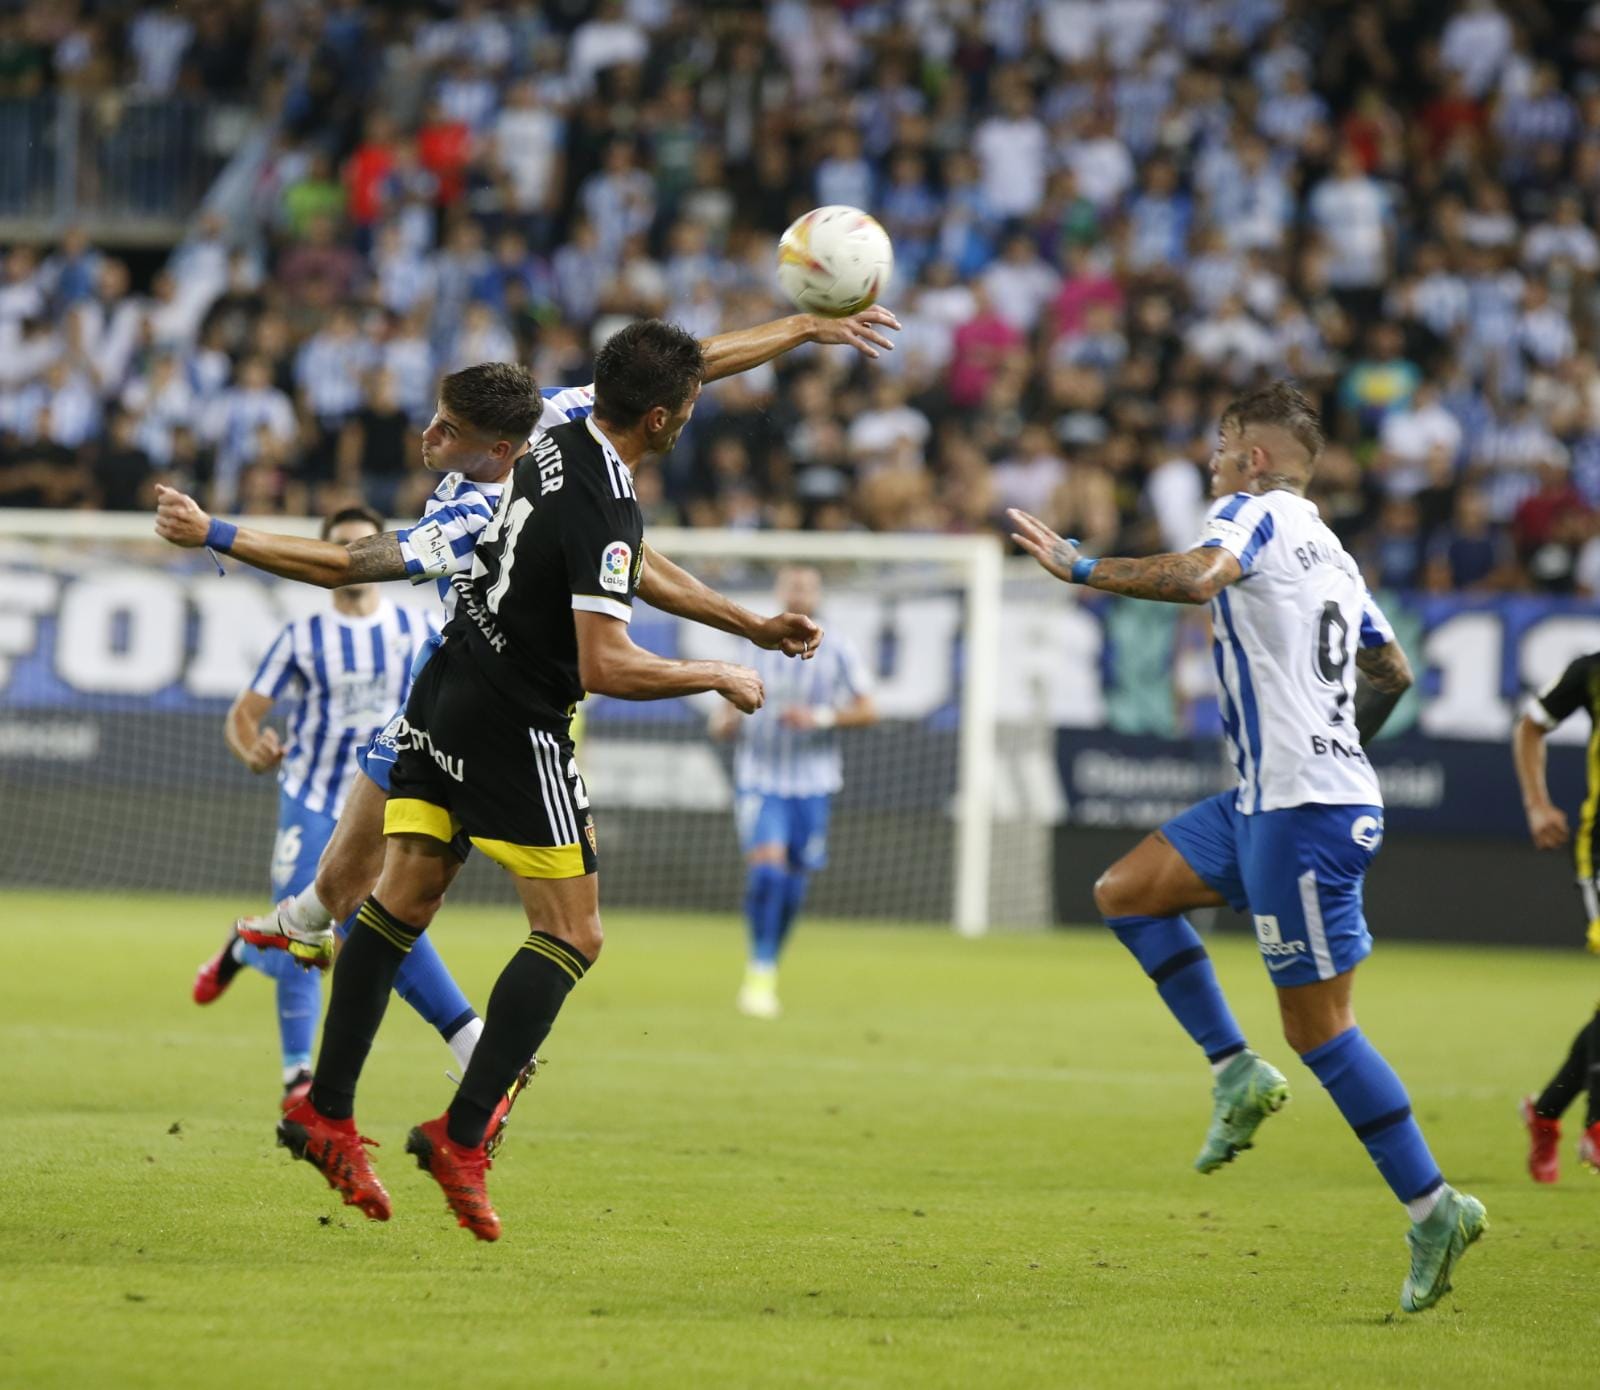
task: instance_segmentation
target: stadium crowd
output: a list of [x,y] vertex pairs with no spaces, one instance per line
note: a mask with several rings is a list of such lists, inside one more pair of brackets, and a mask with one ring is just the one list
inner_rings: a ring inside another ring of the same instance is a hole
[[0,505],[139,507],[157,475],[200,486],[214,507],[251,512],[320,510],[355,495],[392,514],[414,513],[427,489],[414,442],[440,372],[488,358],[528,361],[543,386],[587,382],[595,346],[630,315],[663,314],[703,336],[788,312],[774,295],[774,238],[807,207],[850,202],[876,211],[898,252],[888,303],[905,323],[895,354],[872,365],[843,350],[808,350],[709,389],[679,447],[638,479],[648,518],[700,525],[951,530],[990,528],[1009,504],[1034,510],[1096,551],[1185,547],[1195,533],[1218,402],[1263,376],[1290,372],[1321,398],[1332,438],[1316,487],[1324,512],[1383,586],[1600,591],[1600,16],[1600,4],[1405,0],[778,0],[774,3],[188,0],[161,5],[53,1],[0,10],[0,100],[57,86],[253,94],[274,128],[242,235],[207,216],[146,288],[114,253],[73,232],[44,252],[16,244],[0,263]]

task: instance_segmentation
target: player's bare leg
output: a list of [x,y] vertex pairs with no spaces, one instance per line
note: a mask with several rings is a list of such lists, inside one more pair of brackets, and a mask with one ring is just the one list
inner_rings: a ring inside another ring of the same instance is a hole
[[[286,1113],[278,1129],[279,1142],[318,1169],[344,1200],[375,1219],[389,1219],[390,1199],[372,1169],[366,1153],[367,1140],[356,1130],[353,1114],[357,1083],[405,956],[436,913],[461,863],[446,843],[419,835],[390,836],[384,867],[376,892],[361,906],[334,974],[315,1079],[308,1098]],[[398,907],[390,909],[382,896],[385,892]]]
[[240,918],[234,930],[250,944],[287,950],[304,964],[325,970],[331,966],[336,949],[334,928],[356,911],[375,885],[384,862],[383,816],[387,793],[363,773],[356,776],[333,832],[319,860],[316,878],[311,888],[278,904],[272,911],[259,917]]
[[497,1109],[546,1038],[568,993],[598,957],[603,940],[598,904],[597,874],[562,879],[514,878],[531,929],[526,941],[502,972],[490,997],[485,1027],[454,1101],[444,1114],[412,1130],[406,1148],[443,1189],[448,1204],[460,1224],[481,1240],[497,1240],[501,1227],[486,1190],[486,1171],[493,1164],[484,1141]]
[[1206,1055],[1213,1072],[1213,1112],[1203,1144],[1193,1163],[1198,1172],[1211,1173],[1251,1146],[1257,1128],[1288,1101],[1289,1093],[1285,1077],[1248,1047],[1220,989],[1205,947],[1182,913],[1195,908],[1222,905],[1226,900],[1203,880],[1161,832],[1155,832],[1110,867],[1095,884],[1095,900],[1108,925],[1141,964],[1172,1013]]

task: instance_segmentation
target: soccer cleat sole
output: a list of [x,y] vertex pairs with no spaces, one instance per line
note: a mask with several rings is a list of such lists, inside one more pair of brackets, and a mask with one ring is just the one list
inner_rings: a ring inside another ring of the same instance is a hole
[[247,919],[240,918],[235,924],[235,933],[248,944],[263,949],[284,951],[304,969],[330,970],[336,956],[336,945],[332,932],[328,933],[326,939],[315,942],[301,942],[278,932],[261,932],[246,925]]
[[434,1149],[432,1142],[419,1126],[410,1130],[404,1150],[416,1158],[418,1168],[434,1180],[445,1194],[448,1211],[456,1217],[459,1226],[468,1230],[480,1241],[491,1242],[498,1240],[500,1233],[498,1218],[491,1212],[492,1226],[456,1209],[443,1182],[433,1173],[432,1160]]
[[374,1190],[360,1191],[351,1184],[350,1175],[340,1168],[330,1169],[329,1160],[336,1156],[329,1152],[331,1146],[325,1145],[320,1149],[312,1142],[310,1134],[302,1124],[284,1119],[277,1126],[277,1144],[289,1150],[294,1158],[305,1161],[323,1175],[329,1186],[340,1195],[345,1205],[356,1207],[371,1220],[389,1221],[393,1209],[386,1192],[379,1186]]
[[1260,1093],[1260,1114],[1248,1137],[1241,1142],[1228,1144],[1222,1153],[1208,1158],[1203,1155],[1195,1160],[1194,1169],[1203,1176],[1209,1174],[1232,1162],[1240,1153],[1253,1148],[1253,1134],[1267,1118],[1280,1112],[1290,1101],[1290,1091],[1286,1082],[1272,1086]]

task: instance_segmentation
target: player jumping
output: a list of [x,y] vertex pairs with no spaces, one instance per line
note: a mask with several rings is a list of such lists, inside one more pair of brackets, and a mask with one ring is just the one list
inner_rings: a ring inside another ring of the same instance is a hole
[[[747,866],[745,903],[749,946],[748,966],[736,1005],[747,1016],[772,1020],[782,1013],[776,987],[778,958],[804,900],[809,876],[826,866],[830,801],[842,788],[842,754],[838,730],[871,725],[877,718],[866,669],[848,642],[833,637],[818,658],[803,667],[774,652],[763,652],[752,660],[766,691],[766,705],[746,719],[729,703],[716,705],[710,724],[713,737],[739,736],[734,769],[737,827]],[[780,610],[816,617],[821,597],[821,575],[812,566],[790,565],[778,570],[775,599]]]
[[1226,736],[1240,786],[1194,806],[1152,835],[1100,876],[1094,897],[1109,926],[1150,976],[1164,1002],[1207,1057],[1214,1073],[1214,1117],[1194,1167],[1210,1173],[1248,1147],[1258,1126],[1289,1099],[1286,1078],[1246,1046],[1199,937],[1181,913],[1226,902],[1252,914],[1263,960],[1276,986],[1285,1038],[1326,1089],[1411,1217],[1411,1264],[1399,1300],[1406,1311],[1429,1309],[1449,1290],[1452,1267],[1488,1226],[1482,1203],[1449,1187],[1429,1151],[1399,1077],[1357,1026],[1351,1002],[1354,968],[1372,949],[1361,903],[1364,874],[1383,837],[1383,810],[1378,780],[1362,749],[1412,682],[1408,661],[1351,559],[1304,494],[1325,440],[1314,410],[1294,386],[1281,381],[1234,401],[1223,414],[1211,469],[1214,502],[1196,549],[1141,559],[1090,559],[1026,512],[1011,511],[1015,541],[1059,579],[1130,597],[1189,604],[1210,603]]
[[[280,896],[301,891],[310,881],[356,774],[356,755],[409,693],[411,664],[434,630],[429,619],[394,605],[370,585],[354,585],[334,592],[331,612],[289,622],[275,637],[249,684],[233,702],[224,727],[229,750],[255,774],[278,769],[280,811],[271,864],[272,887]],[[309,1091],[311,1048],[320,1005],[320,980],[282,952],[250,945],[232,931],[222,949],[199,969],[192,994],[198,1004],[211,1004],[227,990],[242,965],[250,966],[275,980],[286,1109]],[[482,1022],[431,948],[411,955],[396,987],[442,1035],[463,1067]],[[381,531],[381,520],[365,507],[351,507],[333,514],[323,522],[322,539],[347,546]],[[280,700],[290,704],[288,748],[262,720]]]
[[[486,1192],[486,1133],[497,1098],[548,1034],[568,993],[591,968],[601,948],[595,826],[569,737],[571,711],[587,690],[623,699],[656,699],[714,691],[748,712],[761,706],[761,683],[754,671],[731,663],[665,660],[634,645],[627,632],[635,596],[662,607],[655,554],[646,552],[631,470],[644,455],[669,449],[693,412],[703,373],[702,350],[690,335],[659,321],[644,321],[618,331],[598,354],[593,416],[546,431],[518,458],[492,524],[481,534],[471,570],[453,579],[459,603],[442,645],[416,679],[400,729],[385,818],[386,856],[377,887],[363,904],[336,969],[312,1091],[280,1122],[280,1139],[371,1218],[388,1219],[390,1200],[372,1169],[352,1116],[357,1083],[397,973],[436,913],[460,863],[451,846],[464,837],[510,872],[531,930],[493,987],[483,1035],[447,1112],[412,1130],[406,1147],[440,1185],[459,1222],[481,1240],[496,1240],[501,1225]],[[699,585],[677,614],[735,633],[754,626],[753,616]],[[821,630],[803,615],[786,615],[771,626],[774,643],[799,656],[814,652]]]
[[[467,418],[469,406],[458,390],[446,400],[423,436],[423,465],[445,474],[416,526],[364,540],[352,549],[215,522],[183,494],[159,488],[158,533],[182,546],[212,545],[228,550],[236,559],[279,576],[328,587],[388,580],[437,581],[447,614],[455,600],[449,579],[471,565],[474,540],[489,522],[523,441],[508,442],[494,427]],[[325,967],[332,960],[332,924],[348,921],[375,884],[384,857],[383,804],[394,754],[392,733],[385,731],[361,754],[362,769],[317,869],[315,881],[264,916],[241,918],[237,926],[250,941],[289,948],[300,958]],[[870,359],[894,348],[883,330],[900,328],[893,314],[879,305],[837,320],[801,314],[702,340],[706,382],[742,373],[806,344],[849,345]],[[538,422],[544,430],[587,416],[593,407],[593,387],[546,389]],[[683,589],[696,583],[656,552],[658,580]]]
[[[1532,840],[1541,851],[1560,848],[1571,838],[1566,816],[1551,800],[1547,781],[1545,740],[1548,733],[1581,708],[1589,714],[1593,726],[1589,745],[1588,784],[1574,847],[1576,875],[1587,921],[1588,950],[1600,954],[1600,879],[1597,875],[1596,844],[1600,806],[1600,652],[1583,655],[1569,665],[1559,679],[1530,700],[1513,733],[1514,760]],[[1524,1098],[1520,1111],[1530,1139],[1529,1172],[1536,1182],[1551,1183],[1558,1179],[1560,1119],[1580,1091],[1587,1091],[1586,1127],[1578,1146],[1579,1161],[1600,1172],[1600,1014],[1599,1010],[1580,1028],[1563,1063],[1541,1094]]]

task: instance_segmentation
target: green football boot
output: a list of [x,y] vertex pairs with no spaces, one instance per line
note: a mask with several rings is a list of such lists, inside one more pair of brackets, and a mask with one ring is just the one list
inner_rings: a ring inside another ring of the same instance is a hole
[[1408,1312],[1419,1312],[1432,1307],[1451,1289],[1450,1275],[1455,1264],[1488,1227],[1485,1207],[1477,1198],[1456,1192],[1447,1185],[1432,1213],[1422,1221],[1413,1223],[1406,1237],[1411,1251],[1411,1268],[1401,1290],[1400,1301],[1402,1309]]
[[1252,1136],[1265,1119],[1282,1108],[1290,1098],[1286,1079],[1279,1071],[1247,1048],[1231,1059],[1215,1080],[1213,1090],[1214,1110],[1204,1143],[1194,1162],[1195,1169],[1202,1174],[1209,1173],[1229,1162],[1241,1151],[1252,1147]]

